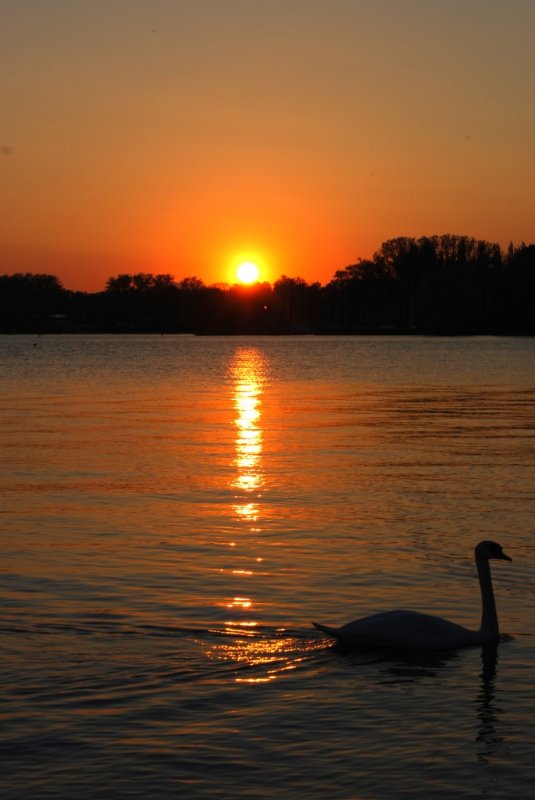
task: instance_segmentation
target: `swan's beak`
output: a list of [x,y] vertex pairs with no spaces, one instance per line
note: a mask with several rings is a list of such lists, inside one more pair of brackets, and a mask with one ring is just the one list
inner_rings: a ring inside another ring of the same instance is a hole
[[495,556],[500,560],[505,560],[511,562],[512,562],[512,558],[507,555],[502,551],[499,556]]

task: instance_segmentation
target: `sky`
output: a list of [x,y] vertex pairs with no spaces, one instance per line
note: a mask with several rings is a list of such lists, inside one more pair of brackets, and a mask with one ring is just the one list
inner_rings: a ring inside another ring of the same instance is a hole
[[172,273],[177,280],[196,275],[208,284],[234,281],[236,267],[244,260],[258,264],[261,279],[273,282],[282,275],[327,283],[337,270],[370,256],[387,238],[451,233],[507,243],[535,242],[535,0],[0,0],[0,273],[45,272],[57,275],[67,289],[101,291],[108,277],[125,272]]

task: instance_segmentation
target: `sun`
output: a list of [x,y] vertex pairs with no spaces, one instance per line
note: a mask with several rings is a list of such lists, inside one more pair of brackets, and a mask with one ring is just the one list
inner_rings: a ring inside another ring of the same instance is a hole
[[237,277],[240,283],[247,284],[251,284],[258,281],[260,272],[258,266],[252,262],[247,261],[240,264],[237,268]]

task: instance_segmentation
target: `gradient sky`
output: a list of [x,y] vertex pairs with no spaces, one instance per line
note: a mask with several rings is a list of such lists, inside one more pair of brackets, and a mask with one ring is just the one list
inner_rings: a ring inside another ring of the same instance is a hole
[[117,272],[170,272],[178,279],[196,274],[207,283],[232,281],[239,260],[256,260],[266,281],[284,274],[327,283],[336,270],[372,254],[384,240],[399,235],[466,234],[506,244],[535,241],[535,0],[0,0],[0,67],[2,94],[0,125],[0,272],[51,272],[68,288],[96,291]]

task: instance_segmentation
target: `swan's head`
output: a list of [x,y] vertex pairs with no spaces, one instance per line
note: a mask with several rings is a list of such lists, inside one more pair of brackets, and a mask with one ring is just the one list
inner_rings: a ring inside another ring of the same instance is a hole
[[475,551],[476,559],[486,559],[484,560],[494,559],[512,561],[512,559],[504,553],[501,545],[493,541],[487,540],[481,542],[476,546]]

